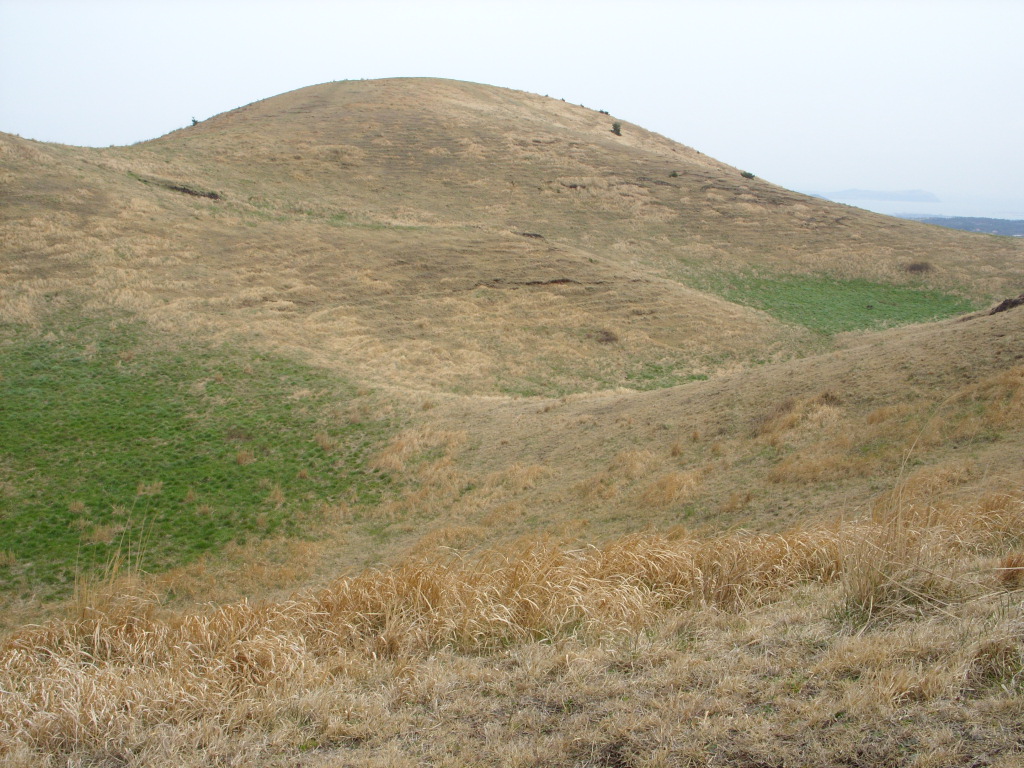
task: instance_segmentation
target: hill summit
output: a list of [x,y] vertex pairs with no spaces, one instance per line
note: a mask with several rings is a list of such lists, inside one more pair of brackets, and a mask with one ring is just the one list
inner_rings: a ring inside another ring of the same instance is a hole
[[[552,395],[645,384],[662,385],[821,347],[819,334],[761,301],[734,301],[755,275],[770,292],[795,280],[853,280],[957,293],[972,300],[1014,292],[1016,248],[1000,241],[983,241],[801,195],[763,181],[619,118],[551,98],[482,85],[429,79],[332,82],[283,94],[131,147],[91,150],[45,145],[4,136],[12,243],[30,274],[67,276],[64,258],[72,259],[79,284],[110,284],[103,300],[139,312],[157,327],[178,327],[183,311],[191,323],[221,330],[242,329],[368,380],[441,391]],[[892,297],[872,302],[874,315],[837,326],[840,330],[905,321],[884,311],[903,302]],[[29,222],[43,211],[54,213],[44,244]]]

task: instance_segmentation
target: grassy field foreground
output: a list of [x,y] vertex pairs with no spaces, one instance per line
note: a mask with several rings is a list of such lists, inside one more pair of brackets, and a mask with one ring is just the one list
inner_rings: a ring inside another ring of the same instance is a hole
[[185,614],[165,613],[143,593],[81,594],[79,615],[11,633],[0,646],[0,748],[4,766],[117,765],[529,766],[808,765],[879,766],[1018,765],[1024,716],[1021,589],[1024,584],[1024,499],[992,493],[968,508],[930,505],[896,492],[870,519],[774,534],[634,535],[597,547],[567,550],[542,539],[470,558],[433,556],[349,577],[287,601],[233,604]]

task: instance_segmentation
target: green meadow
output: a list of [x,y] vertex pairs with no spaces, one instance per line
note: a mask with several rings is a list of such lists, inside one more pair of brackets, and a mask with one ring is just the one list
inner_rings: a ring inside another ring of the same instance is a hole
[[332,506],[376,503],[389,485],[389,477],[367,467],[368,456],[389,428],[383,421],[351,419],[345,408],[356,392],[327,374],[280,357],[231,346],[176,345],[154,338],[135,324],[106,319],[33,330],[10,326],[0,328],[0,564],[7,590],[28,590],[43,583],[52,597],[66,592],[78,574],[94,572],[118,554],[131,553],[133,564],[151,572],[182,564],[231,542],[244,543],[253,537],[302,536]]
[[848,331],[876,329],[934,320],[972,311],[977,306],[967,299],[948,293],[911,286],[880,283],[862,279],[842,279],[811,275],[769,275],[744,273],[717,277],[710,289],[731,301],[763,310],[780,320],[804,326],[813,331],[826,335]]

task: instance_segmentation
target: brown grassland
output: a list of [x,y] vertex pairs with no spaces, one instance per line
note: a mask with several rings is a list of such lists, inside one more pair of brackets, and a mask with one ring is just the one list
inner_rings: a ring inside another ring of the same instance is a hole
[[[330,83],[270,98],[136,146],[90,149],[39,143],[0,133],[0,329],[45,340],[58,322],[136,323],[148,334],[117,365],[199,340],[215,349],[277,355],[354,385],[324,424],[380,416],[392,426],[367,463],[392,485],[370,506],[339,497],[300,519],[302,534],[255,537],[146,573],[127,550],[102,572],[82,570],[64,598],[25,588],[0,594],[0,766],[713,766],[1011,766],[1024,764],[1024,306],[990,315],[985,308],[1024,291],[1024,242],[893,219],[780,189],[635,125],[555,99],[468,83],[411,79]],[[841,286],[881,285],[958,297],[977,311],[915,324],[882,323],[835,334],[727,294],[727,283],[757,278],[785,286],[811,279]],[[0,526],[12,517],[28,481],[0,445]],[[233,441],[229,461],[241,473],[266,460],[251,442]],[[83,543],[116,541],[124,527],[116,513],[109,524],[82,528]],[[287,513],[292,500],[279,483],[264,482],[262,508]],[[343,439],[317,426],[306,441],[333,456]],[[156,497],[172,479],[139,478],[138,499]],[[18,570],[17,554],[0,550],[0,573]],[[209,512],[192,488],[184,502]]]

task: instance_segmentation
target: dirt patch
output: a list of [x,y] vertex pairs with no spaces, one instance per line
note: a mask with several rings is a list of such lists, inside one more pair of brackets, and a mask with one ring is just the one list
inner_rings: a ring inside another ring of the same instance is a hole
[[1019,306],[1024,305],[1024,292],[1015,298],[1009,298],[1004,300],[990,311],[989,314],[993,315]]
[[154,185],[169,190],[192,196],[206,198],[214,200],[219,200],[224,199],[222,195],[216,192],[200,190],[186,185],[164,180],[148,178],[132,174],[134,178],[143,183],[149,185]]

